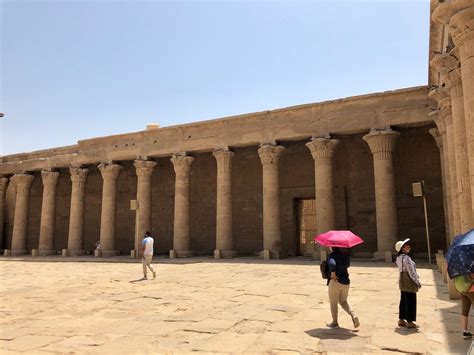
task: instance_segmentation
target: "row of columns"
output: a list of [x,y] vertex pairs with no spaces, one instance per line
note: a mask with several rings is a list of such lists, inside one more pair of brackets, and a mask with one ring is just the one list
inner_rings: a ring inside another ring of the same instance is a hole
[[437,54],[430,62],[431,68],[439,73],[439,85],[431,90],[430,95],[438,104],[438,110],[432,114],[438,129],[431,132],[437,141],[443,168],[443,186],[445,193],[445,202],[447,239],[448,245],[456,235],[467,232],[474,227],[474,28],[473,24],[474,16],[474,3],[470,0],[456,0],[448,3],[440,3],[433,12],[432,17],[433,21],[443,24],[447,27],[454,46],[448,46],[444,53]]
[[[367,143],[373,155],[375,183],[378,257],[383,258],[384,252],[391,250],[398,233],[397,213],[392,156],[399,133],[389,129],[372,131],[363,137]],[[279,159],[284,150],[284,146],[273,144],[264,144],[257,149],[262,166],[263,190],[263,246],[262,257],[267,258],[282,258],[282,241],[280,223],[280,204]],[[334,152],[340,141],[327,137],[312,138],[306,145],[314,158],[317,230],[319,234],[335,228],[335,214],[333,164]],[[232,161],[235,153],[227,149],[220,149],[213,152],[217,165],[216,249],[214,253],[216,258],[234,257],[236,253],[234,246],[232,212]],[[170,251],[170,257],[186,257],[192,255],[190,232],[190,203],[189,192],[191,168],[194,158],[183,153],[171,157],[175,173],[175,200],[173,250]],[[116,238],[117,180],[122,169],[121,165],[109,162],[97,165],[103,180],[100,235],[102,257],[117,255]],[[84,255],[84,214],[85,186],[89,169],[82,167],[70,167],[70,175],[72,186],[67,255]],[[44,189],[42,204],[39,243],[39,255],[54,255],[54,225],[56,190],[60,172],[45,169],[41,174]],[[157,163],[149,160],[134,160],[137,177],[137,203],[135,237],[135,250],[139,250],[138,240],[145,232],[151,229],[151,203],[152,189],[151,178]],[[11,254],[16,255],[26,253],[26,241],[30,190],[35,176],[29,174],[16,174],[10,179],[16,189],[16,199]],[[0,178],[0,207],[2,211],[8,179]],[[0,221],[3,224],[3,214]]]

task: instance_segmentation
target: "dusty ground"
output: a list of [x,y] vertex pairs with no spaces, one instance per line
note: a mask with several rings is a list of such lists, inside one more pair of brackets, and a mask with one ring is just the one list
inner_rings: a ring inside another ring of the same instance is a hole
[[[341,309],[340,320],[341,329],[331,330],[324,326],[330,319],[326,282],[321,279],[316,263],[300,257],[281,261],[264,261],[251,258],[239,258],[229,261],[215,261],[209,258],[196,258],[175,261],[163,258],[156,259],[157,276],[155,280],[141,281],[141,265],[122,257],[101,261],[88,257],[64,260],[60,256],[47,258],[0,258],[0,354],[17,352],[38,353],[102,353],[219,352],[275,353],[279,352],[314,353],[395,353],[466,354],[471,342],[462,339],[459,329],[459,303],[448,300],[446,287],[437,271],[418,265],[423,287],[418,294],[418,323],[421,327],[417,333],[396,328],[398,309],[397,271],[392,265],[370,262],[354,262],[350,270],[352,281],[349,302],[360,318],[361,328],[355,332],[349,317]],[[474,329],[474,316],[470,322]]]

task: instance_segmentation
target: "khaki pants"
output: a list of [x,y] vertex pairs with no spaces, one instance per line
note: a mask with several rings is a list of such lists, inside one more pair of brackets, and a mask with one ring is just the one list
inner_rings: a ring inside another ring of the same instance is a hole
[[154,256],[150,255],[146,255],[142,257],[143,273],[145,278],[147,275],[147,267],[149,268],[151,272],[154,272],[154,270],[151,265],[152,257]]
[[334,323],[338,323],[338,302],[344,310],[352,317],[353,316],[352,311],[347,301],[349,290],[349,285],[345,285],[332,280],[329,282],[328,291],[332,318]]

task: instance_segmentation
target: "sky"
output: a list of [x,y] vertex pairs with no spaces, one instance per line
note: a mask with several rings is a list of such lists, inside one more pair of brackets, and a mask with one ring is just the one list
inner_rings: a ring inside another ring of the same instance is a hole
[[158,123],[163,127],[229,116],[428,84],[429,0],[280,0],[150,1],[86,0],[0,0],[0,85],[0,111],[6,115],[0,119],[0,156],[75,144],[83,139],[144,130],[148,123]]

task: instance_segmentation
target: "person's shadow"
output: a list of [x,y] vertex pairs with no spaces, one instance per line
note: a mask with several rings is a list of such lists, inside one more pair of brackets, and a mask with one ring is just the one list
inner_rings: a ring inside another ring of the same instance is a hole
[[333,329],[329,328],[317,328],[305,331],[305,333],[313,337],[321,339],[332,339],[347,340],[357,336],[356,332],[349,329],[343,328],[337,328]]
[[139,279],[129,281],[130,283],[134,283],[146,281],[149,279],[141,278]]

